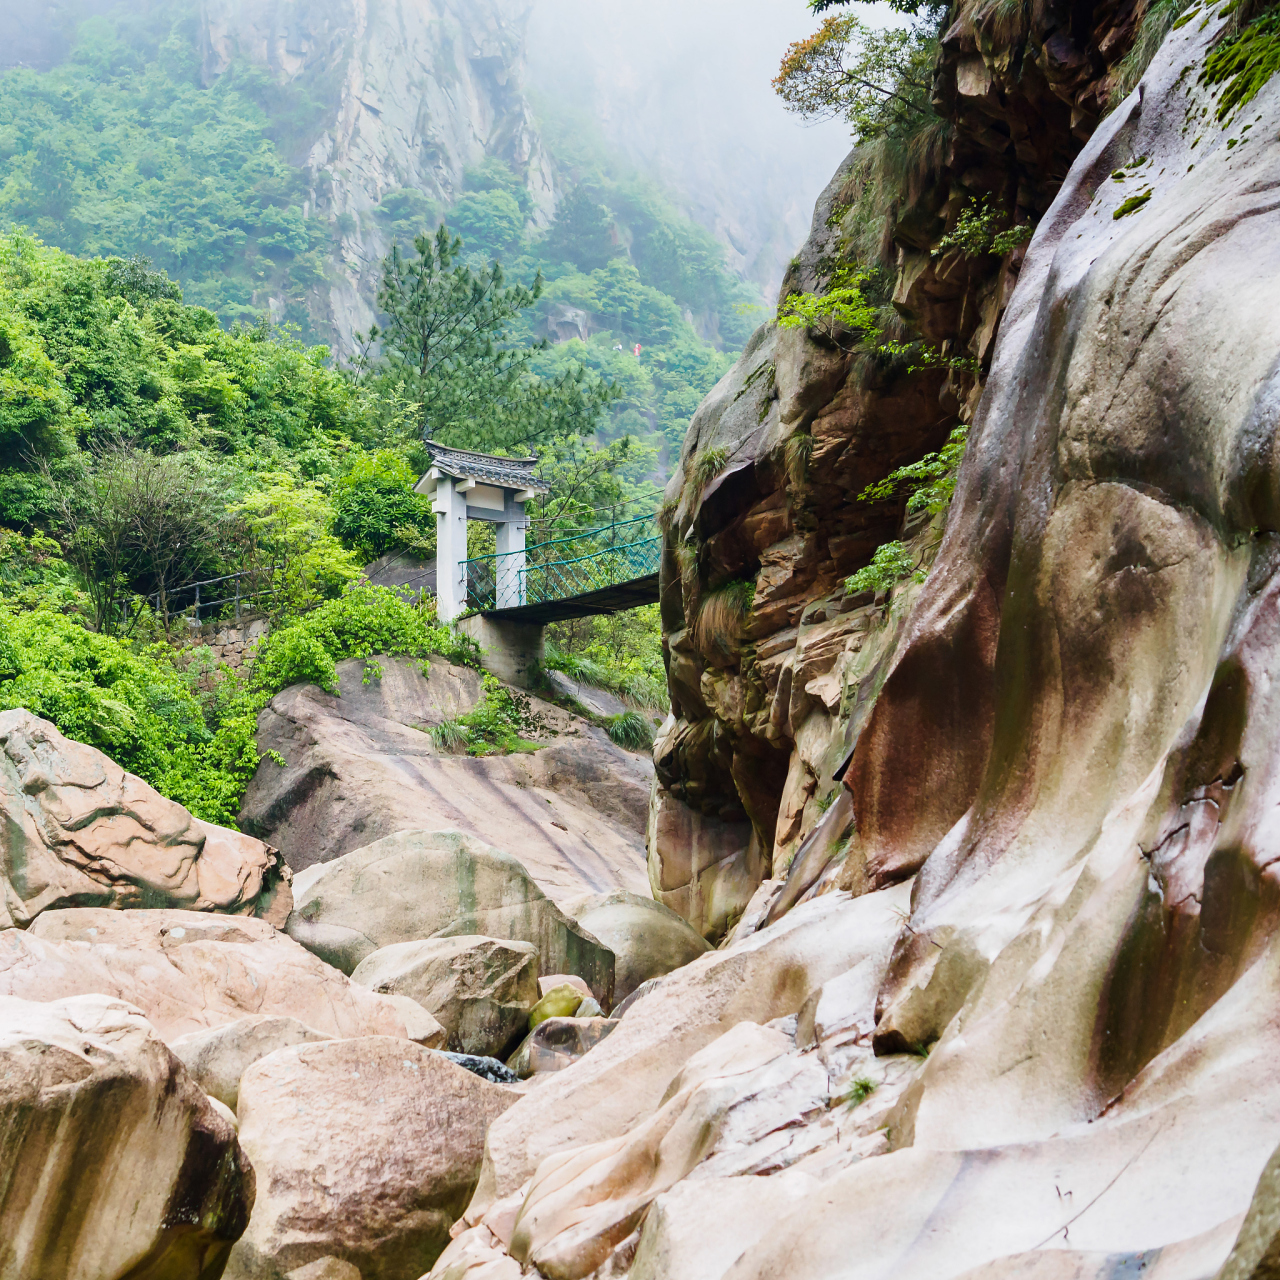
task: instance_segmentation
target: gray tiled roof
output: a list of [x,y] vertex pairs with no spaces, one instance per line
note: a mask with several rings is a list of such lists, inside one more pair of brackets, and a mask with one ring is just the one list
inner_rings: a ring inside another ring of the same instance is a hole
[[508,488],[527,489],[542,493],[548,492],[548,487],[535,477],[533,470],[538,461],[538,457],[516,458],[501,457],[447,447],[428,439],[425,443],[431,459],[431,465],[454,478],[475,480]]

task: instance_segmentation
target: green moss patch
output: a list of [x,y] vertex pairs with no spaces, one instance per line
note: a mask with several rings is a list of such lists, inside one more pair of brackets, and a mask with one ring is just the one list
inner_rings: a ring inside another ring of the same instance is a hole
[[1215,115],[1220,122],[1251,101],[1280,68],[1280,5],[1272,7],[1237,34],[1227,37],[1208,57],[1199,81],[1208,86],[1225,85]]
[[1133,213],[1145,205],[1154,193],[1148,190],[1127,198],[1113,213],[1113,219],[1119,219]]

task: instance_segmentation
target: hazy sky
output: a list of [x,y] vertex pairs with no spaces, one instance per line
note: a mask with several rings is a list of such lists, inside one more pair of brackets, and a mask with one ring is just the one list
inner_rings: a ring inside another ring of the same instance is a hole
[[[786,112],[770,86],[787,45],[814,32],[820,23],[802,0],[534,0],[530,28],[531,87],[587,110],[610,140],[638,166],[685,194],[690,211],[736,250],[735,264],[772,290],[807,232],[815,200],[852,144],[843,121],[807,126]],[[860,8],[860,17],[878,24],[893,16],[878,6]]]

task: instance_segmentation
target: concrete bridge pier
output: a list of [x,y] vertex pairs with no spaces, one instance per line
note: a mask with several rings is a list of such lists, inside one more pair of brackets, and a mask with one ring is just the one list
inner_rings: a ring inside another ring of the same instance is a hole
[[482,649],[481,666],[505,683],[524,689],[532,689],[544,658],[544,624],[519,622],[477,614],[460,620],[457,628],[478,643]]

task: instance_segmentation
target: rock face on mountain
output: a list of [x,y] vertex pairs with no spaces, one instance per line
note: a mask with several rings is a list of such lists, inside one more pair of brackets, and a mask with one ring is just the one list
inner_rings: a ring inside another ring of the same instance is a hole
[[237,1141],[235,1127],[199,1089],[137,1010],[108,996],[87,995],[44,1003],[0,997],[0,1274],[16,1277],[58,1277],[73,1280],[129,1275],[194,1280],[220,1275],[232,1245],[245,1228],[255,1197],[255,1175]]
[[351,350],[353,331],[369,327],[382,258],[390,246],[389,225],[407,199],[410,214],[430,200],[448,200],[461,193],[464,168],[495,154],[523,173],[541,219],[548,220],[555,203],[550,168],[520,82],[523,57],[523,12],[507,0],[393,0],[390,4],[368,5],[361,0],[330,0],[305,6],[252,3],[248,0],[207,0],[200,8],[204,80],[210,84],[239,58],[265,69],[280,83],[334,104],[324,118],[311,121],[307,154],[296,156],[312,180],[307,212],[335,219],[340,232],[335,283],[322,287],[311,300],[317,321],[328,324],[342,348]]
[[[812,486],[838,481],[848,509],[920,418],[894,382],[855,395],[845,365],[804,335],[767,333],[698,417],[693,450],[724,447],[728,465],[696,487],[692,453],[670,522],[663,602],[677,715],[658,745],[659,805],[752,830],[739,855],[776,874],[730,943],[669,977],[630,1007],[604,1043],[533,1091],[492,1126],[478,1191],[433,1280],[514,1274],[656,1280],[1020,1277],[1214,1276],[1241,1237],[1228,1275],[1265,1275],[1275,1235],[1274,1166],[1253,1193],[1280,1139],[1275,1005],[1280,936],[1273,825],[1280,512],[1280,318],[1270,294],[1280,268],[1280,76],[1236,112],[1198,74],[1229,16],[1215,8],[1173,30],[1138,90],[1097,126],[1040,221],[1003,312],[950,511],[906,528],[868,503],[806,529],[792,500],[804,452],[785,449],[784,423],[808,423]],[[833,539],[905,536],[930,572],[878,598],[852,599],[825,585],[845,569]],[[744,572],[757,581],[744,626],[731,628],[716,589]],[[937,378],[933,406],[972,409],[978,385]],[[1081,51],[1078,126],[1099,88]],[[755,1008],[712,996],[725,977]],[[657,874],[679,849],[656,845]],[[903,417],[879,416],[897,393]]]
[[364,681],[364,664],[357,660],[338,664],[341,696],[333,697],[313,685],[293,686],[277,696],[259,718],[258,748],[285,760],[283,769],[271,755],[262,761],[244,799],[240,825],[279,847],[295,872],[408,829],[457,829],[514,852],[543,891],[556,900],[619,889],[646,891],[644,833],[652,770],[648,760],[622,750],[584,720],[535,697],[530,706],[543,724],[536,753],[482,758],[452,756],[435,745],[427,729],[475,708],[483,693],[478,672],[432,658],[425,678],[415,662],[381,657],[381,676]]
[[200,821],[95,749],[66,738],[51,724],[23,710],[0,712],[0,928],[26,926],[43,911],[73,906],[168,907],[262,916],[282,926],[291,908],[288,871],[277,853],[257,839]]

